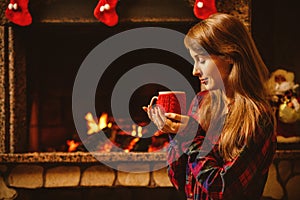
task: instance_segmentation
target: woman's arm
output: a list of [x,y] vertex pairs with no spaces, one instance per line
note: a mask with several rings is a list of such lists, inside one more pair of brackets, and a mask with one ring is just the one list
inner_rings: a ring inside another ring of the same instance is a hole
[[180,191],[184,191],[185,182],[186,178],[187,161],[188,159],[187,152],[192,143],[193,145],[197,145],[201,146],[202,141],[204,140],[205,134],[203,130],[197,121],[192,118],[190,118],[189,122],[184,130],[176,134],[169,134],[170,141],[167,153],[168,170],[168,174],[171,181],[174,186]]
[[257,131],[256,137],[248,147],[245,147],[237,158],[230,162],[223,163],[219,153],[218,146],[215,146],[213,150],[206,156],[191,156],[188,164],[197,182],[197,187],[199,187],[202,193],[206,193],[211,199],[235,199],[236,197],[251,196],[255,197],[261,195],[256,192],[262,192],[262,188],[265,184],[262,179],[266,174],[271,163],[276,149],[276,138],[273,132],[273,126],[271,125],[268,127],[260,127]]

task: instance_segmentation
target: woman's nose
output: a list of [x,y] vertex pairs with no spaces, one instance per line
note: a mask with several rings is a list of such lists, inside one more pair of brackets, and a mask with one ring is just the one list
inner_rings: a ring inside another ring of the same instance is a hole
[[197,65],[195,64],[194,63],[193,72],[193,76],[200,76],[201,75],[201,71]]

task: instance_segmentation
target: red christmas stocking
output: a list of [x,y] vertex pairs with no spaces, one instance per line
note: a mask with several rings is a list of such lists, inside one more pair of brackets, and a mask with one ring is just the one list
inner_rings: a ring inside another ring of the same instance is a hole
[[118,22],[118,16],[115,9],[117,4],[118,0],[100,0],[95,9],[94,10],[94,16],[100,21],[108,26],[113,26],[117,24]]
[[32,18],[30,12],[29,14],[28,6],[29,0],[10,0],[10,2],[5,12],[6,17],[12,22],[18,25],[22,26],[26,26],[31,24],[32,22]]
[[194,13],[197,18],[201,19],[205,19],[209,17],[212,14],[216,13],[217,11],[215,4],[215,0],[196,0],[194,6]]

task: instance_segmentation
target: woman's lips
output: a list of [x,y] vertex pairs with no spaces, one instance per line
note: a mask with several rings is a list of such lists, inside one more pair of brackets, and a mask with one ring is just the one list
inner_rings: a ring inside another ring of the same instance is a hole
[[199,78],[201,83],[202,84],[203,84],[207,85],[208,81],[208,78],[206,77],[204,78]]

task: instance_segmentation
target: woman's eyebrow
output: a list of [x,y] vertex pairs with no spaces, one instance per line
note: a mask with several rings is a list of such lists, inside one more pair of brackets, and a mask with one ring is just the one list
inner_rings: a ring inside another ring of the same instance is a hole
[[209,57],[209,55],[202,53],[204,54],[199,53],[201,54],[196,54],[195,57],[200,58],[198,57],[205,58]]

